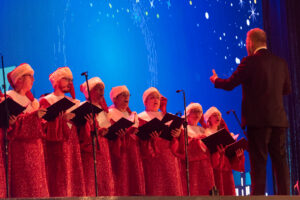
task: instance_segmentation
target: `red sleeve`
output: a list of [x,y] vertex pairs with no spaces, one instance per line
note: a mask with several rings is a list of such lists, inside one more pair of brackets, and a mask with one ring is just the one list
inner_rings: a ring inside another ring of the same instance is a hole
[[50,105],[46,99],[44,98],[42,98],[39,103],[40,104],[40,108],[45,108],[45,109],[49,107]]
[[204,129],[208,128],[208,127],[204,119],[204,116],[203,113],[199,122],[203,128],[206,128]]
[[[156,141],[160,138],[158,137],[153,137],[155,138],[151,138],[148,140],[140,140],[140,146],[141,156],[145,158],[150,157],[155,157],[159,152],[158,148],[156,148]],[[139,126],[141,126],[147,123],[148,122],[140,118],[139,119]]]
[[[46,121],[44,120],[43,124],[43,128],[46,134],[46,135],[45,139],[49,141],[64,141],[68,140],[69,136],[71,133],[71,131],[69,127],[68,126],[67,121],[62,118],[62,116],[58,116],[55,120],[51,121]],[[50,106],[49,102],[45,99],[44,98],[40,100],[40,108],[47,108]]]
[[14,125],[10,127],[9,135],[9,139],[13,140],[16,139],[36,139],[40,138],[45,137],[45,133],[43,131],[41,123],[41,119],[37,117],[36,110],[35,112],[23,114],[21,114],[18,116],[16,121]]
[[180,135],[177,141],[178,142],[173,142],[171,145],[171,149],[174,155],[181,159],[185,160],[185,143],[184,134],[184,130],[182,130]]
[[81,150],[87,152],[93,152],[92,145],[91,132],[91,128],[89,124],[90,123],[86,123],[84,126],[80,127],[79,134],[79,138]]
[[[84,126],[79,127],[79,138],[81,149],[82,150],[88,152],[93,152],[92,142],[91,133],[94,129],[94,127],[91,127],[89,123],[87,121]],[[96,129],[99,130],[100,128],[97,121],[95,121],[96,123]],[[103,137],[102,135],[98,133],[97,135],[98,139],[99,144],[100,143],[99,138],[99,137]]]
[[245,171],[245,156],[243,155],[239,157],[235,156],[231,159],[230,160],[231,165],[232,169],[236,171],[243,172]]
[[[111,151],[113,155],[117,157],[121,157],[122,152],[123,150],[126,146],[126,141],[124,136],[122,137],[118,136],[116,140],[110,140],[109,142],[111,147]],[[114,120],[110,119],[111,126],[112,125],[116,122]]]
[[247,81],[249,73],[248,72],[248,66],[250,61],[251,63],[251,57],[245,57],[247,58],[243,58],[241,62],[237,68],[233,73],[228,79],[224,79],[218,78],[215,80],[215,88],[219,88],[230,91],[231,90],[232,90],[239,85]]
[[165,114],[167,113],[167,101],[168,101],[166,97],[162,96],[161,95],[160,104],[160,109],[164,115]]
[[220,127],[226,129],[230,134],[230,132],[226,123],[223,118],[221,118]]

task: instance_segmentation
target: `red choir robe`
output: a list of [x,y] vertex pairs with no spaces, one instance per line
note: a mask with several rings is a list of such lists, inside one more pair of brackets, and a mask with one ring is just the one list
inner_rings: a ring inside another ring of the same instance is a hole
[[[0,130],[0,185],[3,187],[0,187],[0,198],[5,198],[6,196],[6,182],[5,165],[5,147],[4,140],[5,134],[4,136],[4,131],[1,127]],[[2,102],[3,98],[4,95],[2,93],[0,89],[0,102]]]
[[135,123],[134,125],[128,129],[125,135],[117,138],[118,139],[109,141],[110,150],[111,154],[112,167],[115,180],[116,194],[117,196],[140,195],[145,195],[145,184],[143,167],[139,147],[139,139],[134,133],[138,126],[138,118],[136,112],[132,112],[128,109],[126,112],[122,112],[117,109],[112,105],[109,109],[109,117],[112,124],[116,122],[123,117]]
[[[221,153],[217,152],[212,155],[212,161],[214,172],[214,177],[217,189],[219,190],[219,194],[222,195],[236,195],[235,190],[235,185],[232,170],[242,172],[246,171],[245,170],[244,164],[245,160],[244,154],[240,157],[235,156],[231,158],[228,158],[224,153],[220,154]],[[209,129],[206,129],[206,134],[209,135],[212,133]]]
[[47,184],[47,180],[45,166],[45,162],[43,144],[42,140],[45,136],[42,127],[42,120],[38,118],[36,111],[39,107],[39,104],[37,100],[30,101],[27,96],[23,96],[12,90],[7,92],[8,96],[18,103],[27,108],[17,118],[16,123],[9,127],[8,133],[9,145],[9,167],[10,197],[49,197],[49,193]]
[[4,136],[4,131],[1,127],[0,130],[0,186],[1,184],[0,191],[0,198],[5,198],[6,196],[6,182],[5,165],[5,151],[4,140],[5,134]]
[[[64,197],[81,196],[85,196],[85,186],[79,141],[77,133],[77,128],[73,123],[62,118],[62,116],[58,116],[54,121],[45,122],[44,127],[46,133],[45,150],[46,169],[48,178],[49,192],[51,197]],[[79,105],[79,100],[75,100],[70,98],[66,96],[57,96],[52,93],[40,99],[40,105],[42,108],[46,108],[65,97],[77,104],[68,110],[70,110]]]
[[[205,134],[205,129],[199,126],[192,126],[188,125],[188,148],[189,170],[189,178],[190,194],[195,196],[202,195],[209,195],[211,190],[215,184],[210,152],[205,145],[201,140],[206,137]],[[182,133],[179,139],[179,147],[173,147],[176,153],[175,153],[180,159],[181,170],[181,174],[183,186],[184,195],[187,195],[186,174],[186,164],[185,149],[185,145],[184,130],[182,130]]]
[[[112,172],[111,159],[109,150],[108,141],[104,136],[98,134],[97,138],[100,146],[99,150],[97,147],[97,143],[95,141],[96,155],[96,162],[97,174],[98,196],[114,196],[115,192],[114,180]],[[80,127],[80,132],[79,136],[81,149],[81,153],[84,173],[86,189],[86,196],[95,196],[96,193],[95,188],[95,181],[94,166],[93,151],[91,135],[92,126],[91,128],[89,123],[86,123],[85,126]],[[98,129],[103,128],[109,128],[110,124],[109,120],[105,111],[103,111],[95,116],[97,130]]]
[[[179,162],[177,158],[173,153],[171,148],[174,142],[177,142],[178,138],[174,138],[173,141],[166,140],[160,137],[156,137],[148,140],[140,140],[141,150],[141,155],[142,155],[145,178],[146,195],[165,196],[182,196],[183,194],[180,169]],[[161,121],[164,115],[162,112],[150,112],[144,111],[138,115],[140,123],[139,125],[141,126],[156,117]]]

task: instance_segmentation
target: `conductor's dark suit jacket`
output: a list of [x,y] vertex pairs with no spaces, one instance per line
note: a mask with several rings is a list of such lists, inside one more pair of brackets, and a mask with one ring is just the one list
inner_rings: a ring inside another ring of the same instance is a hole
[[242,126],[261,127],[288,127],[288,122],[283,103],[283,95],[288,95],[291,91],[291,83],[287,63],[282,59],[276,56],[266,49],[261,49],[254,54],[255,55],[245,57],[230,78],[226,79],[217,78],[215,81],[215,87],[227,90],[231,90],[241,84],[242,86]]

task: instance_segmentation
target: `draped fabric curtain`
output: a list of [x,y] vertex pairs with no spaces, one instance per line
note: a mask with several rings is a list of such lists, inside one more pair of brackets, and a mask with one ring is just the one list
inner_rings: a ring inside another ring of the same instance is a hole
[[294,186],[300,178],[300,0],[262,0],[263,12],[264,30],[266,31],[268,39],[268,48],[277,55],[283,58],[288,62],[292,85],[292,94],[284,98],[285,106],[289,120],[290,126],[287,132],[287,144],[288,160],[290,168],[291,179],[291,190],[292,194],[296,194]]

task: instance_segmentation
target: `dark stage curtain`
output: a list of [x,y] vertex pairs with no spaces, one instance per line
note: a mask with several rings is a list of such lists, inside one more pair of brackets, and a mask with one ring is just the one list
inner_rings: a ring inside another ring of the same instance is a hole
[[284,58],[288,62],[292,84],[292,94],[285,98],[285,107],[289,118],[290,126],[287,135],[287,143],[288,161],[290,166],[291,182],[291,188],[292,194],[295,194],[294,186],[300,178],[300,0],[262,0],[264,28],[268,37],[268,48],[277,55]]

